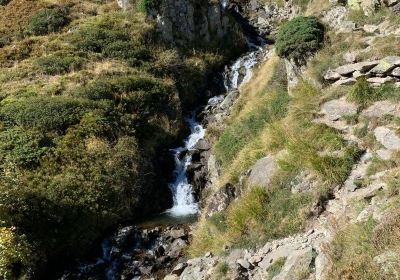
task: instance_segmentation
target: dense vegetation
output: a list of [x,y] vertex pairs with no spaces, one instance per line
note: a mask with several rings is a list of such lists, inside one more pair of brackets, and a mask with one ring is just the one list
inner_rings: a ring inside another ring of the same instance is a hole
[[[86,253],[88,248],[110,227],[123,220],[134,219],[169,207],[170,197],[167,185],[168,158],[158,155],[177,141],[182,132],[184,110],[189,108],[201,95],[209,74],[233,54],[223,49],[179,49],[165,45],[158,36],[155,26],[145,21],[145,16],[135,11],[122,12],[111,2],[68,1],[68,6],[51,6],[45,1],[14,0],[0,10],[0,68],[0,211],[0,279],[40,278],[40,270],[49,262],[57,262],[57,256],[63,255],[63,261]],[[4,17],[14,18],[19,17],[12,26],[7,26]]]
[[301,63],[305,61],[307,57],[314,53],[321,48],[324,38],[324,26],[314,17],[306,17],[300,16],[291,20],[282,26],[277,36],[276,43],[276,50],[278,55],[295,61],[297,63]]

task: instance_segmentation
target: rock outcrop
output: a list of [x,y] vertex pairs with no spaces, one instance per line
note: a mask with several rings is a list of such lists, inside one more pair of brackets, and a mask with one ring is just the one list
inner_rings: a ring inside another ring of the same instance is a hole
[[226,10],[222,4],[205,0],[198,1],[194,0],[162,0],[158,6],[153,8],[148,12],[151,18],[155,19],[163,37],[168,42],[182,46],[187,46],[191,44],[208,44],[220,41],[227,36],[232,36],[238,31],[238,26]]
[[362,62],[343,65],[333,70],[329,70],[324,76],[324,79],[329,82],[333,83],[334,86],[343,85],[350,85],[355,83],[359,78],[363,77],[370,83],[375,86],[387,83],[394,83],[398,86],[400,86],[400,56],[389,56],[380,60],[366,61]]

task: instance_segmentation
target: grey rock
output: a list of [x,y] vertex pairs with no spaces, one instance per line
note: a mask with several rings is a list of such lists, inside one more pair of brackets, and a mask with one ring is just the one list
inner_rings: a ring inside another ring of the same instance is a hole
[[183,229],[173,229],[167,234],[174,239],[178,239],[181,238],[186,237],[185,230]]
[[341,75],[334,71],[330,70],[329,69],[325,75],[324,74],[324,79],[328,81],[332,81],[333,82],[339,80],[341,77]]
[[247,260],[243,259],[239,259],[237,260],[237,264],[238,264],[243,268],[247,270],[251,269],[252,267],[252,266]]
[[399,3],[400,3],[400,0],[384,0],[382,1],[386,4],[385,5],[389,6],[393,6]]
[[400,67],[397,67],[393,69],[391,73],[391,75],[396,77],[400,77]]
[[132,8],[133,7],[132,2],[131,0],[117,0],[117,2],[118,6],[124,10],[127,10]]
[[204,151],[210,150],[211,149],[211,145],[207,140],[203,139],[199,140],[193,148],[197,150]]
[[363,73],[368,71],[374,67],[378,65],[379,61],[366,61],[362,62],[351,64],[344,65],[339,67],[334,70],[341,75],[347,75],[352,73],[356,71],[359,71]]
[[187,263],[179,263],[179,264],[175,266],[171,273],[176,275],[179,276],[180,276],[186,267],[188,266]]
[[355,84],[357,80],[354,78],[345,78],[347,79],[343,79],[339,80],[332,84],[332,86],[350,85],[351,85]]
[[332,100],[325,103],[321,106],[321,110],[323,114],[325,114],[328,119],[332,121],[335,121],[345,116],[352,115],[353,115],[357,113],[358,106],[353,103],[348,102],[345,98],[341,98],[341,99]]
[[374,131],[375,138],[387,149],[392,150],[400,150],[400,137],[393,131],[386,127],[377,127]]
[[223,101],[219,106],[222,110],[226,110],[230,108],[232,108],[231,107],[237,98],[239,94],[239,91],[235,90],[234,90],[230,92],[229,92],[227,96],[225,97]]
[[382,84],[389,83],[394,81],[394,79],[395,78],[387,76],[389,77],[372,77],[367,79],[367,82],[372,83],[378,84]]
[[363,28],[364,31],[368,33],[377,33],[375,32],[379,31],[379,26],[375,25],[364,25]]
[[204,211],[206,216],[209,217],[213,215],[226,209],[230,204],[236,197],[236,189],[233,185],[228,183],[216,191],[208,201],[207,205]]
[[343,56],[344,60],[349,63],[355,63],[356,61],[356,53],[352,52],[346,52]]
[[383,100],[385,101],[380,101],[376,102],[372,105],[363,111],[361,115],[372,118],[379,118],[385,115],[389,115],[398,116],[400,117],[400,106],[397,104],[387,100]]
[[391,7],[393,13],[399,15],[400,15],[400,1],[399,3],[394,5],[394,6]]
[[400,66],[400,57],[398,56],[388,56],[381,60],[378,65],[375,66],[371,71],[371,73],[376,74],[386,74],[397,66]]
[[377,156],[383,160],[387,160],[386,161],[391,159],[393,152],[393,151],[385,149],[380,149],[376,151]]
[[248,179],[248,185],[251,187],[257,186],[262,187],[267,187],[270,182],[272,178],[275,174],[277,170],[277,165],[275,160],[272,156],[268,156],[258,160],[253,167],[251,171],[250,175]]

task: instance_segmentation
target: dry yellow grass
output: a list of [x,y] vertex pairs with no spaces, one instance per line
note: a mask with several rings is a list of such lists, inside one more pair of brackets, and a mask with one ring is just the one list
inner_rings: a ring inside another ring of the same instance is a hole
[[238,119],[249,113],[253,109],[254,109],[264,97],[260,94],[263,90],[267,86],[271,79],[273,74],[273,70],[279,61],[279,57],[274,54],[271,58],[266,61],[261,67],[256,70],[250,82],[242,86],[240,90],[240,96],[238,102],[239,106],[236,106],[234,111],[233,116],[230,120]]

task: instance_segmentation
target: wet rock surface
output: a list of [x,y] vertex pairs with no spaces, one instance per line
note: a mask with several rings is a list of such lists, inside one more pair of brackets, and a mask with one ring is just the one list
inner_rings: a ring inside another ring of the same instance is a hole
[[171,271],[176,274],[184,269],[186,266],[175,267],[178,261],[184,259],[185,250],[191,238],[189,226],[178,226],[162,228],[158,227],[146,229],[129,226],[121,229],[112,236],[103,242],[102,247],[103,249],[102,256],[88,263],[81,264],[77,270],[66,273],[59,279],[68,280],[107,279],[143,279],[153,277],[153,279],[163,279],[164,275]]

